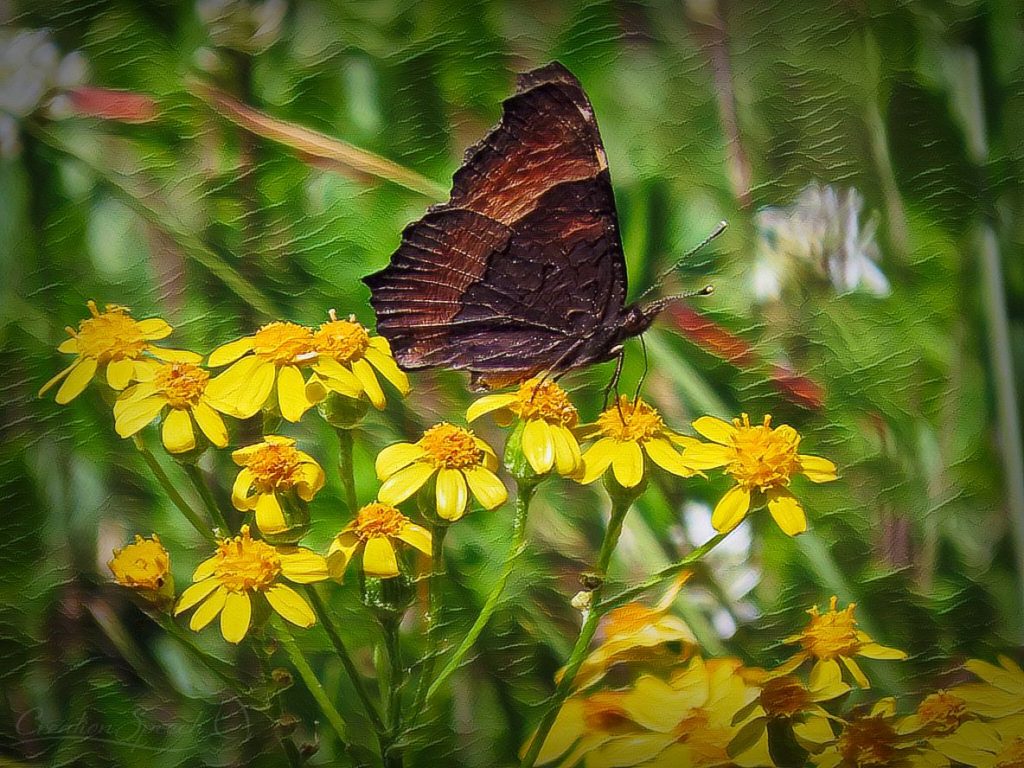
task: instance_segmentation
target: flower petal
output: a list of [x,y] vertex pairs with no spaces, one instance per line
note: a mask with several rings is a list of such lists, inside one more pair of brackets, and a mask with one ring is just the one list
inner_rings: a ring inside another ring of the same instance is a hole
[[199,631],[208,625],[224,607],[227,594],[227,590],[220,585],[211,595],[207,600],[200,605],[192,616],[188,626],[194,631]]
[[580,447],[575,437],[569,429],[560,425],[550,425],[550,431],[555,453],[555,469],[561,476],[572,476],[577,474],[583,465]]
[[541,419],[531,419],[526,421],[522,437],[522,449],[524,454],[534,471],[538,474],[548,473],[555,463],[555,447],[551,435],[551,430],[547,422]]
[[304,547],[278,547],[278,555],[281,563],[282,575],[291,581],[301,584],[307,584],[325,580],[328,574],[326,558]]
[[222,449],[228,445],[229,438],[226,426],[220,415],[212,407],[201,401],[192,408],[192,414],[202,432],[213,445]]
[[319,360],[314,366],[314,371],[323,378],[325,386],[334,391],[357,400],[362,396],[364,389],[358,378],[347,368],[334,359],[327,358]]
[[220,556],[214,555],[198,565],[193,573],[192,578],[194,582],[198,582],[207,578],[215,573],[218,565],[221,561]]
[[58,382],[66,376],[79,365],[82,359],[77,359],[50,379],[38,390],[37,394],[38,398],[42,396]]
[[278,402],[282,416],[289,421],[294,423],[300,421],[303,415],[313,404],[305,396],[305,382],[299,369],[294,366],[287,365],[281,367],[278,372],[277,383]]
[[827,459],[821,457],[805,455],[799,455],[798,457],[803,474],[814,483],[821,483],[833,481],[837,479],[837,470],[835,464]]
[[223,366],[233,362],[253,349],[254,340],[252,336],[248,336],[223,345],[217,348],[210,354],[207,365],[214,368]]
[[612,463],[613,474],[620,485],[626,488],[632,488],[639,484],[643,478],[644,470],[644,454],[637,442],[620,442],[618,451],[613,458]]
[[160,318],[148,318],[136,322],[136,331],[146,340],[151,341],[165,338],[170,335],[173,331],[172,327],[164,320]]
[[63,383],[56,393],[55,400],[57,404],[66,404],[78,396],[82,392],[92,379],[97,369],[98,364],[95,358],[83,358],[78,364],[72,367]]
[[461,471],[472,494],[484,509],[492,510],[504,503],[508,496],[507,489],[500,479],[490,470],[482,466],[474,466]]
[[69,354],[78,354],[79,350],[79,345],[77,337],[70,337],[61,342],[57,349],[59,352]]
[[445,520],[456,520],[462,517],[467,506],[469,493],[466,480],[461,471],[453,469],[441,468],[438,472],[436,484],[436,503],[438,515]]
[[744,518],[750,508],[750,490],[738,485],[731,488],[722,498],[715,507],[712,517],[712,525],[718,532],[725,533],[736,527]]
[[327,562],[329,579],[341,580],[353,555],[362,544],[362,540],[352,530],[344,530],[333,539],[328,551]]
[[255,511],[255,522],[260,531],[264,534],[276,534],[284,531],[288,528],[281,505],[275,494],[271,493],[261,493],[256,496]]
[[731,446],[733,439],[737,433],[737,429],[733,424],[717,418],[709,416],[699,417],[692,425],[699,434],[712,441],[724,445]]
[[502,393],[483,396],[472,403],[467,410],[466,417],[467,422],[471,423],[481,416],[503,408],[507,407],[516,401],[517,395],[510,393]]
[[767,492],[767,505],[771,515],[783,532],[790,536],[795,536],[807,530],[807,522],[805,513],[800,503],[788,490],[780,488]]
[[904,660],[908,658],[908,654],[901,650],[894,648],[884,646],[871,640],[864,633],[859,633],[862,639],[857,654],[866,658],[878,660]]
[[842,655],[840,658],[844,665],[853,677],[858,686],[865,690],[871,687],[868,679],[854,659]]
[[654,463],[666,471],[681,477],[690,477],[695,473],[684,461],[682,456],[675,450],[670,442],[663,438],[654,438],[644,442],[643,447],[645,451]]
[[412,546],[427,555],[431,555],[432,551],[432,540],[431,533],[423,527],[413,523],[407,523],[397,535],[400,540]]
[[123,406],[120,399],[115,405],[115,429],[119,436],[126,438],[136,433],[155,419],[166,404],[166,400],[160,397],[154,396],[135,401],[124,401]]
[[146,349],[153,357],[165,362],[170,362],[189,363],[198,365],[202,360],[202,355],[190,351],[184,350],[169,349],[160,347],[151,346]]
[[162,441],[166,449],[171,453],[182,453],[192,450],[197,445],[191,419],[188,410],[172,408],[165,416],[162,427]]
[[250,597],[246,592],[229,592],[226,597],[225,604],[220,616],[220,626],[222,635],[226,641],[235,644],[239,643],[245,636],[250,625],[252,609]]
[[418,461],[398,471],[383,482],[378,492],[378,499],[384,503],[394,506],[406,500],[418,491],[429,479],[435,473],[435,468],[429,463]]
[[240,511],[246,511],[253,508],[254,504],[252,491],[253,475],[249,469],[243,468],[238,474],[233,484],[231,497],[233,506]]
[[366,575],[388,578],[396,576],[400,574],[394,549],[389,539],[385,537],[374,537],[367,540],[363,555],[363,568]]
[[219,586],[219,582],[215,579],[207,579],[196,582],[183,591],[174,609],[174,615],[178,615],[183,612],[191,608],[203,600],[215,590]]
[[735,456],[735,450],[729,447],[715,444],[697,443],[699,444],[684,449],[682,456],[685,464],[695,470],[702,470],[718,468],[731,462]]
[[131,359],[122,359],[109,362],[106,369],[106,379],[110,387],[116,390],[122,390],[126,388],[131,381],[135,368],[135,361]]
[[210,380],[205,391],[205,400],[218,410],[238,418],[249,418],[259,411],[272,393],[276,374],[276,365],[257,356],[245,357],[233,364],[218,376]]
[[410,387],[408,376],[398,366],[392,357],[379,351],[371,346],[364,353],[365,358],[403,395],[408,394]]
[[384,393],[370,364],[365,359],[358,359],[351,362],[351,367],[353,373],[359,381],[371,402],[378,410],[384,408],[386,401]]
[[618,442],[610,438],[602,438],[592,445],[583,453],[582,458],[584,466],[584,473],[579,482],[583,484],[589,484],[598,479],[608,468],[616,454],[618,446]]
[[288,622],[303,628],[312,627],[316,622],[315,614],[304,598],[289,586],[282,584],[273,584],[264,594],[272,609]]
[[398,471],[424,456],[425,452],[418,444],[404,442],[394,444],[383,449],[378,455],[375,462],[375,469],[378,480],[383,481]]

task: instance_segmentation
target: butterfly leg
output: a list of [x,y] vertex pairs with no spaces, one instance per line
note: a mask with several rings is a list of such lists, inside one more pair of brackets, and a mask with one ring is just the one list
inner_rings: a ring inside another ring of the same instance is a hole
[[639,340],[640,340],[643,357],[643,367],[641,375],[637,383],[633,399],[634,403],[638,401],[641,389],[646,379],[649,369],[649,361],[647,347],[643,335],[640,335]]
[[609,396],[614,388],[616,405],[620,410],[621,417],[621,407],[619,404],[619,394],[618,385],[622,372],[624,361],[624,348],[620,347],[616,354],[616,366],[612,376],[604,390],[603,405],[602,409],[607,409]]

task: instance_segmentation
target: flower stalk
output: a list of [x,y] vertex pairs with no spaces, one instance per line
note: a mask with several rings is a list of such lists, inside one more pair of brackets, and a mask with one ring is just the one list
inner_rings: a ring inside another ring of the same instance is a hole
[[216,537],[211,529],[180,494],[154,455],[145,445],[140,438],[135,437],[134,442],[143,459],[152,473],[173,503],[201,536],[211,543],[217,543]]
[[350,429],[336,428],[339,442],[339,473],[345,495],[345,500],[351,515],[355,516],[359,511],[354,475],[354,439]]
[[183,468],[203,502],[215,530],[219,530],[223,536],[229,535],[231,531],[199,467],[194,462],[180,462]]
[[474,623],[460,644],[427,690],[426,702],[433,698],[444,683],[457,669],[482,632],[499,603],[514,567],[525,549],[525,539],[529,507],[537,486],[537,479],[519,480],[515,506],[515,512],[511,544],[498,580],[493,587]]

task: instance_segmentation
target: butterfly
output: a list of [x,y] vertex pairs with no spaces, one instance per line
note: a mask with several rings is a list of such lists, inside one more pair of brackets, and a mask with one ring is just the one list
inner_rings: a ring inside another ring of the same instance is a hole
[[473,388],[496,389],[541,374],[557,374],[620,357],[624,340],[645,332],[669,299],[626,305],[627,275],[607,160],[592,106],[579,81],[562,64],[555,62],[518,76],[516,93],[504,102],[500,123],[466,153],[462,167],[455,173],[449,202],[430,207],[424,216],[404,229],[401,242],[386,268],[365,278],[377,318],[377,331],[390,342],[395,359],[404,369],[446,368],[470,371]]

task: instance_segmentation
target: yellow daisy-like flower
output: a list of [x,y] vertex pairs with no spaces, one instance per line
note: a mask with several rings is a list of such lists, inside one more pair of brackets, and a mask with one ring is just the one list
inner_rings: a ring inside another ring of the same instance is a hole
[[169,554],[155,533],[148,539],[136,534],[133,542],[120,549],[115,549],[108,566],[118,584],[137,591],[148,599],[158,602],[173,599],[174,590]]
[[998,658],[999,666],[977,659],[971,659],[966,662],[965,668],[979,678],[982,682],[966,683],[957,687],[951,692],[964,701],[969,711],[987,718],[1000,718],[1018,714],[1024,714],[1024,672],[1019,665],[1007,656],[1001,654]]
[[320,326],[313,336],[314,347],[318,354],[316,361],[312,365],[314,372],[306,386],[307,399],[318,403],[331,391],[355,399],[364,394],[378,410],[385,408],[386,398],[374,368],[403,395],[409,394],[410,388],[408,377],[395,363],[387,338],[371,337],[364,326],[351,316],[346,320],[338,320],[333,309],[329,311],[330,320]]
[[442,518],[451,521],[457,520],[465,513],[470,492],[485,510],[495,509],[507,499],[507,489],[495,473],[499,462],[492,448],[467,429],[446,423],[442,423],[429,428],[417,443],[399,443],[386,448],[378,454],[375,465],[377,476],[383,483],[377,496],[381,502],[394,506],[408,499],[436,475],[435,493],[437,514]]
[[942,756],[972,768],[1021,768],[1024,764],[1024,716],[1016,715],[991,722],[970,721],[965,723],[953,734],[930,742],[931,746]]
[[563,388],[553,381],[534,378],[521,384],[516,392],[487,395],[474,402],[467,411],[467,420],[471,423],[483,415],[494,411],[500,424],[509,424],[515,415],[523,422],[521,445],[523,454],[536,474],[548,473],[553,467],[562,476],[575,476],[583,466],[581,450],[573,431],[578,423],[578,414]]
[[928,736],[946,735],[956,730],[965,722],[974,719],[975,715],[970,711],[965,700],[954,691],[940,690],[927,696],[922,700],[913,714],[902,718],[897,725],[897,731],[901,734],[916,734]]
[[249,418],[266,406],[276,387],[277,402],[281,415],[290,422],[297,422],[312,405],[305,395],[305,381],[300,368],[311,364],[317,357],[312,329],[294,323],[277,321],[263,326],[254,334],[223,345],[212,352],[207,363],[211,368],[231,365],[209,383],[208,396],[222,411],[238,418]]
[[834,679],[834,670],[839,671],[840,660],[861,688],[870,688],[869,681],[853,657],[860,656],[871,659],[888,660],[903,660],[907,658],[906,652],[880,645],[863,632],[857,629],[857,622],[854,616],[855,603],[851,603],[841,611],[837,610],[837,597],[832,595],[828,611],[821,613],[817,605],[811,607],[807,613],[812,617],[802,632],[785,639],[784,643],[797,644],[803,647],[791,659],[780,667],[780,671],[785,674],[794,670],[809,658],[815,660],[812,676],[819,675]]
[[251,620],[253,594],[262,594],[273,610],[286,620],[305,629],[315,624],[315,614],[303,597],[288,586],[279,582],[279,576],[303,585],[327,579],[327,564],[323,557],[304,547],[276,547],[251,537],[249,526],[243,525],[239,536],[222,540],[214,556],[199,565],[193,575],[193,584],[183,592],[174,611],[175,616],[198,605],[190,621],[190,629],[200,631],[219,615],[221,632],[226,641],[237,644],[246,636]]
[[37,395],[41,396],[63,379],[55,398],[57,403],[66,404],[82,393],[100,367],[105,367],[106,382],[115,390],[122,390],[131,382],[137,363],[147,354],[162,360],[197,363],[202,359],[199,355],[189,352],[155,347],[150,342],[166,338],[174,330],[167,322],[159,318],[136,320],[131,317],[129,308],[109,303],[101,314],[94,300],[87,303],[91,317],[81,321],[77,330],[67,326],[70,337],[58,347],[58,351],[77,355],[72,363],[42,386]]
[[616,481],[624,488],[633,488],[642,481],[645,469],[645,455],[665,471],[683,477],[692,476],[696,472],[676,450],[672,443],[688,440],[666,428],[662,418],[656,410],[639,398],[633,401],[623,395],[617,403],[606,409],[588,431],[601,437],[583,453],[584,472],[580,482],[587,485],[599,478],[610,466]]
[[114,405],[115,429],[122,438],[130,437],[157,418],[161,413],[165,413],[162,424],[162,441],[169,453],[181,453],[193,450],[197,444],[193,421],[212,444],[220,448],[228,445],[228,431],[214,404],[210,403],[206,394],[210,373],[194,364],[182,362],[166,363],[139,364],[136,368],[135,378],[140,382],[121,392]]
[[325,472],[312,456],[295,448],[295,439],[270,434],[260,443],[240,448],[232,453],[232,458],[237,465],[243,467],[237,476],[232,489],[232,504],[240,511],[254,510],[256,523],[261,532],[272,535],[287,530],[288,526],[282,506],[282,499],[287,504],[292,502],[290,495],[293,491],[302,502],[310,502],[325,484]]
[[362,507],[355,518],[335,537],[329,548],[327,560],[331,578],[340,579],[354,555],[361,549],[363,550],[363,569],[365,575],[386,578],[398,576],[400,572],[393,540],[404,542],[427,555],[431,554],[432,537],[429,531],[411,521],[393,506],[377,501]]
[[769,416],[765,416],[762,425],[752,426],[746,413],[731,424],[716,418],[705,416],[693,422],[694,430],[714,443],[687,442],[682,459],[696,470],[703,470],[721,467],[738,483],[720,499],[713,512],[712,525],[720,532],[730,531],[742,521],[751,507],[753,493],[764,494],[770,514],[785,533],[793,537],[807,529],[806,516],[801,505],[788,489],[792,476],[800,472],[813,482],[822,484],[836,479],[836,466],[830,461],[820,457],[798,454],[800,435],[787,424],[772,429]]

